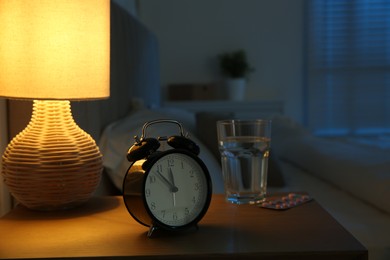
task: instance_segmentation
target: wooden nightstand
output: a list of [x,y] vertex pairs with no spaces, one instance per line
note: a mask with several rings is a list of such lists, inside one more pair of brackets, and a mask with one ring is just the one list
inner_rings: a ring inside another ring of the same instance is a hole
[[292,209],[281,211],[259,208],[252,205],[235,205],[226,203],[222,195],[214,195],[209,211],[199,224],[199,229],[173,235],[161,232],[151,239],[146,236],[148,228],[140,225],[128,214],[121,197],[100,197],[94,198],[82,207],[66,211],[48,212],[37,212],[18,207],[0,219],[0,258],[46,259],[55,258],[81,258],[85,259],[114,258],[164,258],[168,259],[197,258],[210,258],[231,259],[235,258],[276,259],[334,259],[367,259],[368,255],[367,250],[317,203],[313,201]]

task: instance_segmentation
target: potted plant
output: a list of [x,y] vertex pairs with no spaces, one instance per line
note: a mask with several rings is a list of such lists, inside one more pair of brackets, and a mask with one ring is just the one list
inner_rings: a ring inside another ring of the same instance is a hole
[[227,95],[229,99],[238,100],[243,100],[245,95],[246,81],[248,77],[249,73],[253,72],[254,69],[251,67],[247,60],[246,52],[243,50],[234,51],[221,54],[218,56],[220,68],[222,73],[226,78],[225,83],[227,90]]

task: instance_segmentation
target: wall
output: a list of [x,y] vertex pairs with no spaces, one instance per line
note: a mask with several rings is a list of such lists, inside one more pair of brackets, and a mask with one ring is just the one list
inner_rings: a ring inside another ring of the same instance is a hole
[[161,76],[162,88],[171,83],[201,83],[217,81],[221,79],[216,57],[219,53],[244,48],[247,52],[249,60],[255,70],[250,77],[246,99],[251,100],[275,99],[285,101],[287,114],[300,121],[302,117],[302,98],[303,14],[303,0],[175,0],[143,0],[138,2],[138,17],[145,25],[157,35],[160,44],[161,66]]
[[112,0],[126,10],[131,14],[136,17],[137,15],[137,4],[136,0]]
[[[0,101],[0,151],[2,155],[8,143],[7,129],[6,102],[3,98]],[[4,215],[7,211],[8,212],[11,207],[11,198],[9,194],[8,189],[5,184],[3,178],[3,177],[0,173],[0,217]],[[0,160],[0,168],[2,162]]]

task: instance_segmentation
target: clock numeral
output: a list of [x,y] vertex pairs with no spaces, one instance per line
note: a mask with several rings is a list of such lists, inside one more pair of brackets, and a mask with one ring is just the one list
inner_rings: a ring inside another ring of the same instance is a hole
[[163,168],[162,169],[162,165],[160,164],[156,165],[157,170],[156,168],[156,170],[161,173]]
[[194,172],[195,171],[191,170],[189,172],[191,178],[195,177],[194,176]]
[[189,210],[186,206],[185,210],[185,214],[186,216],[189,215]]
[[150,184],[151,184],[155,183],[156,179],[156,176],[152,175],[150,177],[149,175],[149,180]]
[[156,209],[156,205],[155,202],[151,202],[150,206],[151,210],[155,210]]
[[175,211],[172,216],[173,221],[174,220],[177,220],[178,218],[177,214]]
[[151,193],[150,189],[145,189],[145,196],[148,197],[152,194]]
[[174,165],[174,159],[173,158],[169,158],[167,161],[168,167],[173,167]]
[[196,202],[196,197],[194,196],[191,201],[195,204]]
[[194,186],[194,190],[197,191],[199,190],[199,183],[195,183]]

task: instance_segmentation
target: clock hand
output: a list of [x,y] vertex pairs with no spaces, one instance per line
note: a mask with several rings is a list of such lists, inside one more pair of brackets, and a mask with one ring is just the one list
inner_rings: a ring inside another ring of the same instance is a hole
[[173,186],[171,190],[173,198],[173,205],[175,208],[176,204],[176,193],[178,190],[178,189],[175,184],[173,173],[171,168],[169,168],[169,176],[173,185]]
[[174,192],[172,192],[173,201],[173,205],[175,208],[176,204],[176,193]]
[[156,171],[158,175],[169,187],[171,191],[176,187],[163,175],[158,171]]
[[175,184],[173,173],[171,168],[169,168],[169,174],[171,181],[171,182],[173,186],[171,191],[174,193],[175,193],[179,190],[178,189]]

